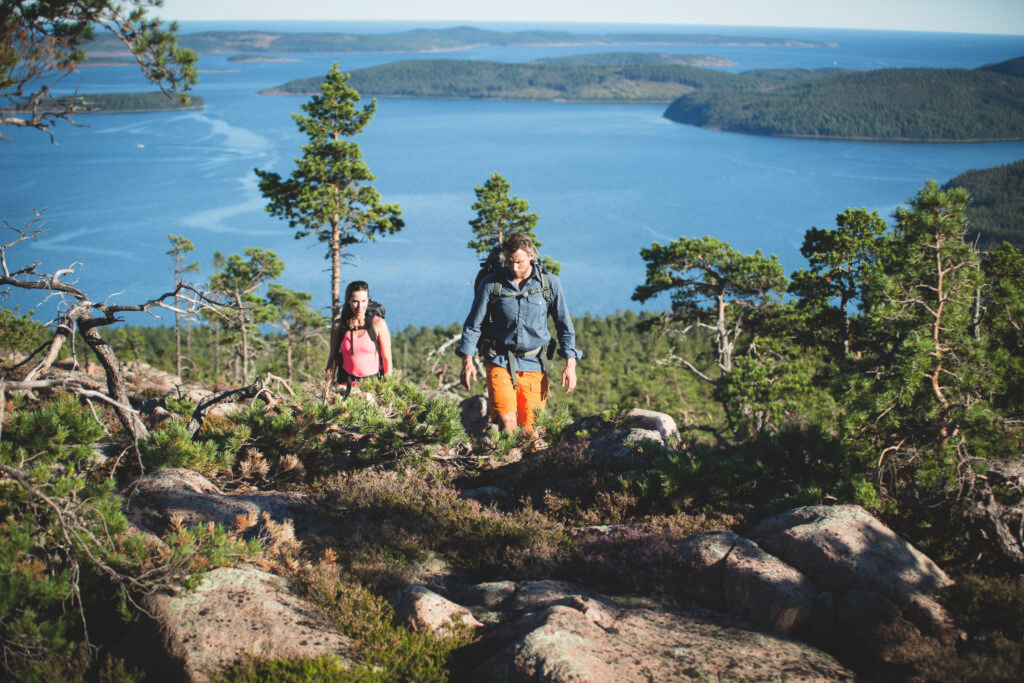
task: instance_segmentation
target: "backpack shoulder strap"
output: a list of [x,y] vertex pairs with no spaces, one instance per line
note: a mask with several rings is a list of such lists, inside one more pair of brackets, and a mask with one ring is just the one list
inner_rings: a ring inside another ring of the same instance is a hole
[[536,265],[539,269],[543,295],[547,306],[550,307],[553,299],[548,273],[538,259]]

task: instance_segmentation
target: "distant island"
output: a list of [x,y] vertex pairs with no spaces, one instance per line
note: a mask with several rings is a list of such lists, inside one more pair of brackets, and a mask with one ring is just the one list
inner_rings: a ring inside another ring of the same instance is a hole
[[[166,95],[161,92],[148,92],[144,93],[120,93],[84,94],[50,99],[42,103],[42,110],[61,111],[70,109],[73,114],[112,113],[136,113],[202,109],[205,105],[202,96],[190,96],[188,105],[184,105],[177,99]],[[13,108],[14,113],[21,110]]]
[[610,53],[583,54],[533,60],[533,64],[587,65],[594,66],[615,66],[631,64],[649,64],[718,67],[736,66],[735,62],[712,55],[696,54],[689,54],[673,55],[662,53],[630,52],[614,52]]
[[911,68],[839,73],[827,78],[811,80],[803,79],[780,87],[758,90],[714,87],[684,94],[670,105],[664,115],[671,120],[710,129],[762,135],[873,140],[974,142],[1024,139],[1024,60],[1018,59],[973,70]]
[[[202,53],[233,53],[259,54],[272,53],[430,52],[468,49],[485,45],[503,46],[576,45],[709,45],[795,47],[835,47],[834,43],[777,38],[692,34],[578,34],[556,31],[532,31],[504,32],[484,30],[472,27],[454,27],[446,29],[421,29],[389,34],[297,33],[255,31],[216,31],[179,34],[179,44]],[[106,32],[97,32],[95,40],[85,47],[89,56],[121,56],[127,53],[126,47]]]
[[226,62],[241,63],[278,62],[287,62],[298,61],[296,58],[290,58],[278,57],[267,55],[246,55],[234,55],[227,58]]
[[[681,64],[683,58],[660,54],[639,56],[634,53],[606,53],[579,57],[583,63],[577,63],[575,58],[517,63],[494,62],[475,60],[407,60],[352,71],[349,85],[368,96],[455,98],[595,102],[669,103],[684,93],[710,89],[727,89],[758,90],[777,86],[795,79],[818,79],[837,73],[832,69],[817,71],[799,70],[763,72],[756,76],[738,75]],[[261,92],[270,95],[310,95],[319,92],[322,76],[298,79]]]
[[967,210],[970,228],[966,239],[977,242],[979,248],[985,251],[997,248],[1005,241],[1010,243],[1019,250],[1024,250],[1024,159],[1016,162],[993,168],[968,171],[950,180],[943,188],[962,187],[968,190],[972,199]]

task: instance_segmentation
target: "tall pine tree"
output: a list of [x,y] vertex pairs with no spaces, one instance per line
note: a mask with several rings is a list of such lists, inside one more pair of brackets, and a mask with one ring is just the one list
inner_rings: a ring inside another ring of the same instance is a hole
[[296,229],[296,240],[312,234],[328,246],[327,258],[331,261],[332,316],[336,318],[341,313],[341,266],[344,250],[353,244],[395,232],[404,227],[399,206],[395,204],[382,204],[380,194],[368,183],[377,179],[363,160],[359,145],[350,140],[368,124],[376,110],[376,99],[361,109],[356,106],[360,99],[359,92],[348,86],[349,74],[339,72],[336,62],[321,85],[321,92],[301,107],[305,115],[292,115],[298,127],[310,140],[302,147],[303,157],[296,159],[296,168],[286,180],[276,173],[255,169],[261,192],[268,200],[267,211],[273,215],[288,220],[290,227]]

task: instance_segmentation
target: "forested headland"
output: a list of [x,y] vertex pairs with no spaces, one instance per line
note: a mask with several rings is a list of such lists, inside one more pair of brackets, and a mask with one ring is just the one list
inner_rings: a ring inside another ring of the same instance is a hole
[[887,69],[865,72],[850,72],[758,91],[711,88],[685,94],[669,106],[664,115],[674,121],[711,129],[762,135],[885,140],[948,141],[964,142],[1024,139],[1024,79],[1014,75],[1020,69],[1008,63],[974,70],[954,69]]
[[[205,106],[202,96],[191,96],[186,104],[179,99],[170,98],[162,92],[145,92],[143,93],[115,93],[83,94],[43,100],[38,107],[43,110],[67,111],[73,114],[106,113],[127,113],[201,109]],[[23,111],[19,108],[12,111]]]
[[957,176],[948,182],[944,187],[964,187],[971,195],[972,201],[968,208],[969,226],[968,239],[977,242],[979,248],[986,251],[998,247],[1003,241],[1008,242],[1020,250],[1024,250],[1024,160],[993,168],[971,170]]
[[[1019,60],[975,69],[887,69],[856,73],[839,69],[764,69],[736,74],[681,64],[665,54],[639,60],[618,52],[515,64],[469,60],[408,60],[352,71],[351,84],[365,95],[376,96],[613,102],[670,102],[664,117],[684,124],[748,134],[873,140],[966,142],[1024,139],[1024,79],[1016,76]],[[268,90],[264,94],[306,95],[318,91],[320,77],[294,80]]]
[[[817,79],[833,74],[834,70],[798,70],[760,71],[757,75],[733,74],[660,60],[655,63],[635,63],[609,55],[591,55],[582,63],[543,60],[529,63],[507,63],[472,60],[408,60],[356,70],[351,73],[351,84],[364,95],[373,96],[581,101],[596,102],[670,102],[681,93],[708,90],[762,90],[793,79]],[[262,94],[307,95],[318,91],[322,78],[295,79]]]

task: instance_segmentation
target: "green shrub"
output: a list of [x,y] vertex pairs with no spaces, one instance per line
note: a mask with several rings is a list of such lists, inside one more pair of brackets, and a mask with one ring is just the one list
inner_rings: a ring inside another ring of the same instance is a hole
[[963,629],[967,637],[959,646],[955,657],[939,656],[930,661],[921,676],[921,680],[951,680],[982,683],[1019,681],[1024,667],[1024,576],[983,576],[970,573],[955,577],[955,583],[940,594],[940,600],[952,616],[957,627]]
[[148,440],[138,445],[143,465],[147,470],[179,467],[190,469],[205,473],[214,473],[230,467],[234,460],[234,451],[222,450],[214,440],[204,440],[196,439],[187,431],[186,424],[173,420],[168,420],[162,429],[151,431]]
[[179,568],[184,576],[183,585],[187,588],[195,588],[201,579],[201,572],[223,567],[236,566],[259,555],[264,548],[258,539],[243,540],[235,530],[230,531],[221,524],[209,523],[186,527],[172,518],[170,531],[164,539],[171,551],[170,555],[166,560],[168,565]]
[[25,407],[15,400],[9,404],[0,449],[0,593],[0,640],[5,654],[0,661],[0,676],[12,680],[77,680],[89,663],[81,628],[83,598],[78,588],[85,582],[95,583],[106,572],[124,570],[128,562],[118,542],[127,525],[110,479],[91,482],[83,474],[93,458],[91,445],[104,434],[89,410],[72,397],[65,394],[40,407]]
[[706,505],[734,510],[755,508],[760,515],[771,515],[795,507],[821,504],[827,501],[854,501],[871,505],[873,488],[865,482],[856,459],[851,456],[840,438],[818,424],[785,424],[776,433],[762,432],[739,444],[717,444],[695,436],[685,438],[658,458],[650,469],[629,479],[630,490],[635,491],[641,499],[666,512],[678,510],[701,510]]
[[[448,660],[455,649],[467,643],[470,638],[467,628],[454,623],[446,634],[437,634],[427,631],[413,631],[394,624],[394,611],[385,599],[356,582],[340,578],[337,567],[331,563],[324,561],[304,573],[301,578],[303,589],[322,613],[338,630],[354,639],[362,665],[337,680],[346,681],[352,680],[440,682],[448,680]],[[361,678],[365,671],[372,673],[372,678]]]
[[363,436],[355,453],[358,459],[365,463],[392,461],[422,466],[428,461],[432,450],[439,448],[451,448],[468,440],[462,425],[459,407],[452,399],[444,397],[428,397],[418,386],[389,375],[385,378],[369,380],[360,385],[361,391],[345,399],[345,422]]
[[272,681],[277,683],[369,683],[382,680],[379,671],[369,666],[347,667],[337,656],[324,656],[312,659],[297,660],[277,659],[266,661],[250,660],[230,667],[223,672],[210,677],[211,683],[266,683]]

